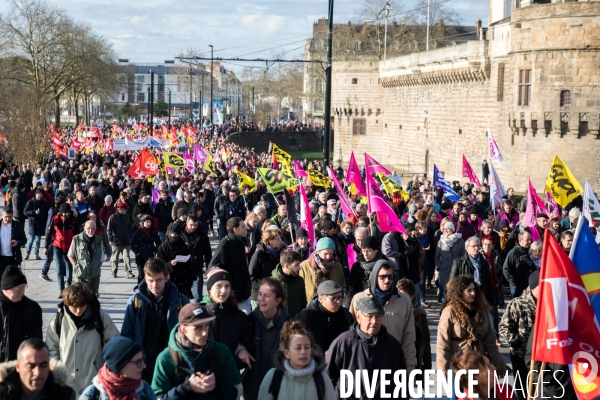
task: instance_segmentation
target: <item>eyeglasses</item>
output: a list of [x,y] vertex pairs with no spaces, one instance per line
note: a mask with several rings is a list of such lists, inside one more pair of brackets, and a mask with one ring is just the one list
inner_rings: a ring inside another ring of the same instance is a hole
[[378,275],[378,278],[381,280],[393,280],[394,278],[394,274],[385,274],[383,275]]
[[341,302],[342,300],[342,296],[325,296],[328,298],[333,302]]
[[482,246],[478,245],[471,245],[467,247],[475,248],[479,248]]
[[134,364],[139,368],[141,368],[146,359],[145,354],[143,357],[137,360],[132,360],[128,362]]

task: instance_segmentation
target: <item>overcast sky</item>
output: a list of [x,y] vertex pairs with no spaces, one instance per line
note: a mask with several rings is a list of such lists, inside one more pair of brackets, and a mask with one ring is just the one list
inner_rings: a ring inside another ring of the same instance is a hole
[[[134,62],[160,62],[173,58],[190,47],[209,50],[209,43],[214,46],[215,56],[264,58],[269,56],[273,50],[289,52],[285,55],[291,58],[301,57],[301,50],[305,39],[311,36],[313,23],[327,14],[328,0],[181,0],[177,1],[155,0],[134,1],[130,0],[53,0],[55,4],[64,9],[76,20],[84,21],[113,44],[118,56]],[[458,12],[464,25],[473,25],[479,17],[487,25],[487,0],[451,0],[445,4]],[[334,23],[347,22],[360,7],[361,0],[334,0]],[[405,12],[414,8],[415,0],[402,0]],[[0,13],[6,9],[7,3],[0,0]],[[267,50],[273,47],[278,49]]]

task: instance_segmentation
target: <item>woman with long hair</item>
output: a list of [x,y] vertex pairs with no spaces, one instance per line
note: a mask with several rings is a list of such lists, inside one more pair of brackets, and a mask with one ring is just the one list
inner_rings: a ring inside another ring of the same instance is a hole
[[133,234],[130,241],[131,250],[134,252],[136,264],[138,268],[138,285],[144,278],[143,268],[147,261],[155,256],[161,243],[160,238],[152,225],[153,225],[153,218],[149,215],[142,214],[139,220],[139,227]]
[[[292,400],[300,398],[307,399],[319,399],[332,400],[337,398],[337,394],[329,377],[325,371],[326,367],[325,358],[323,354],[316,344],[312,335],[299,320],[285,322],[280,334],[280,345],[275,357],[275,366],[267,373],[260,386],[259,396],[260,400]],[[278,388],[278,392],[274,394],[271,388]]]
[[496,345],[496,338],[489,317],[490,307],[480,286],[476,284],[473,275],[458,275],[449,282],[445,300],[442,306],[442,313],[439,321],[436,352],[437,368],[445,372],[449,370],[453,354],[459,357],[462,352],[470,350],[476,350],[487,356],[498,371],[498,376],[503,377],[507,371],[508,367],[501,356]]
[[286,248],[285,242],[282,240],[281,233],[278,229],[268,229],[262,232],[262,241],[257,245],[256,250],[249,263],[249,269],[252,286],[252,293],[250,297],[254,305],[257,300],[258,292],[261,280],[271,276],[272,272],[279,263],[281,251]]
[[252,331],[256,347],[254,357],[256,361],[252,365],[244,379],[244,399],[251,400],[257,400],[260,385],[269,370],[274,367],[274,357],[276,352],[279,347],[279,336],[284,323],[290,319],[289,314],[283,306],[285,302],[286,294],[280,282],[271,278],[266,278],[260,282],[258,290],[258,306],[252,312],[249,317]]

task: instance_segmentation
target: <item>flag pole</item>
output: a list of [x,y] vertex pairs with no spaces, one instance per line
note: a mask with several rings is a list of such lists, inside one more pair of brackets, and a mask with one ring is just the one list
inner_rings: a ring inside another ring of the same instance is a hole
[[572,260],[575,253],[575,249],[577,246],[577,242],[582,230],[583,224],[588,222],[583,215],[580,215],[575,231],[574,235],[571,249],[569,254],[569,258]]

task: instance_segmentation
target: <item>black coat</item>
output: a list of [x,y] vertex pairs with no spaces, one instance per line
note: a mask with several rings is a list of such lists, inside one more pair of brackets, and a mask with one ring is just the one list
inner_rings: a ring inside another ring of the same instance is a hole
[[16,191],[13,197],[12,196],[13,216],[14,220],[24,222],[26,217],[24,213],[24,209],[27,201],[26,196],[24,191]]
[[337,313],[331,313],[319,306],[318,299],[313,299],[306,308],[301,311],[295,318],[301,321],[308,330],[312,333],[316,343],[318,344],[323,352],[327,351],[334,340],[342,333],[348,331],[354,320],[347,308],[341,306]]
[[[483,254],[479,254],[481,288],[489,304],[493,305],[493,289],[491,284],[490,267],[489,263]],[[452,266],[450,277],[451,281],[455,276],[464,275],[473,275],[474,277],[475,268],[469,259],[469,256],[466,252],[464,255],[454,260]]]
[[191,252],[182,240],[176,244],[171,243],[167,236],[167,241],[161,244],[158,249],[156,257],[166,262],[171,270],[170,275],[170,280],[177,285],[190,285],[196,276],[191,266],[191,258],[186,262],[179,262],[174,266],[169,263],[179,255],[186,256],[191,254]]
[[196,277],[201,274],[202,274],[204,265],[208,268],[208,266],[212,258],[212,248],[207,234],[198,227],[194,233],[188,233],[184,225],[183,230],[182,239],[190,251],[191,257],[188,262]]
[[[40,236],[45,235],[46,224],[48,217],[48,213],[51,207],[51,204],[42,199],[41,201],[37,201],[34,197],[26,203],[24,213],[28,218],[30,233],[32,229],[36,236]],[[36,210],[40,210],[40,214],[36,214]]]
[[[50,361],[50,373],[47,379],[42,392],[45,399],[54,399],[75,400],[76,396],[75,391],[70,387],[65,385],[70,373],[65,367],[56,365],[56,361]],[[4,377],[0,379],[0,399],[5,400],[21,400],[23,395],[22,386],[19,375],[16,370],[14,364],[0,364],[0,376]]]
[[516,288],[514,296],[515,297],[521,296],[523,292],[529,285],[529,276],[538,269],[530,258],[529,254],[525,254],[520,257],[513,275],[514,281]]
[[236,350],[239,344],[243,345],[251,355],[255,353],[254,336],[250,323],[249,318],[244,312],[239,309],[234,299],[230,299],[223,303],[203,303],[206,307],[209,314],[217,317],[212,323],[212,332],[215,340],[227,346],[236,360],[236,362],[239,370],[247,366],[237,357]]
[[103,207],[104,203],[103,197],[101,197],[97,194],[93,197],[92,197],[88,195],[84,200],[85,203],[89,205],[91,209],[99,213],[101,208]]
[[161,244],[161,241],[158,235],[153,228],[150,228],[149,234],[147,234],[139,227],[132,236],[130,245],[132,250],[135,254],[140,256],[146,259],[152,258],[156,253],[158,248]]
[[518,245],[517,245],[508,253],[504,262],[503,267],[503,273],[510,286],[516,286],[514,275],[518,264],[522,256],[527,255],[529,250]]
[[171,213],[174,205],[174,203],[171,197],[167,197],[167,200],[160,199],[156,204],[154,212],[154,216],[158,219],[158,232],[166,232],[169,224],[173,221]]
[[252,283],[252,289],[251,300],[257,300],[260,283],[264,278],[271,277],[272,272],[276,268],[280,261],[280,253],[278,253],[274,256],[269,252],[265,245],[262,242],[257,245],[256,251],[250,260],[249,269],[250,278]]
[[131,228],[131,224],[128,216],[124,214],[120,214],[118,211],[110,217],[108,222],[107,231],[109,242],[113,243],[114,242],[116,246],[129,246],[130,242],[130,238],[132,233]]
[[229,200],[223,203],[220,208],[219,213],[219,219],[221,224],[226,224],[227,220],[234,217],[239,217],[243,220],[245,219],[247,211],[243,201],[238,198],[235,203]]
[[0,314],[2,317],[2,323],[0,326],[0,361],[4,362],[9,361],[16,360],[17,356],[17,349],[23,340],[34,337],[43,338],[42,329],[42,311],[39,304],[25,296],[18,302],[13,302],[0,293]]
[[210,266],[217,266],[229,272],[232,280],[231,287],[235,295],[237,301],[243,301],[249,298],[251,294],[251,283],[245,251],[246,242],[245,238],[241,238],[232,233],[230,233],[221,240],[210,262]]
[[[341,370],[362,370],[371,371],[375,369],[396,371],[406,369],[406,360],[400,342],[387,332],[386,327],[382,325],[376,340],[369,338],[359,330],[357,323],[354,323],[347,332],[342,333],[330,346],[326,355],[329,375],[340,396],[339,378]],[[380,384],[378,379],[374,391],[375,397],[369,398],[363,389],[361,399],[380,399]],[[387,385],[390,396],[395,385]]]
[[132,221],[135,228],[138,228],[140,223],[140,218],[143,213],[152,217],[154,213],[151,202],[144,203],[142,202],[137,202],[132,211]]

